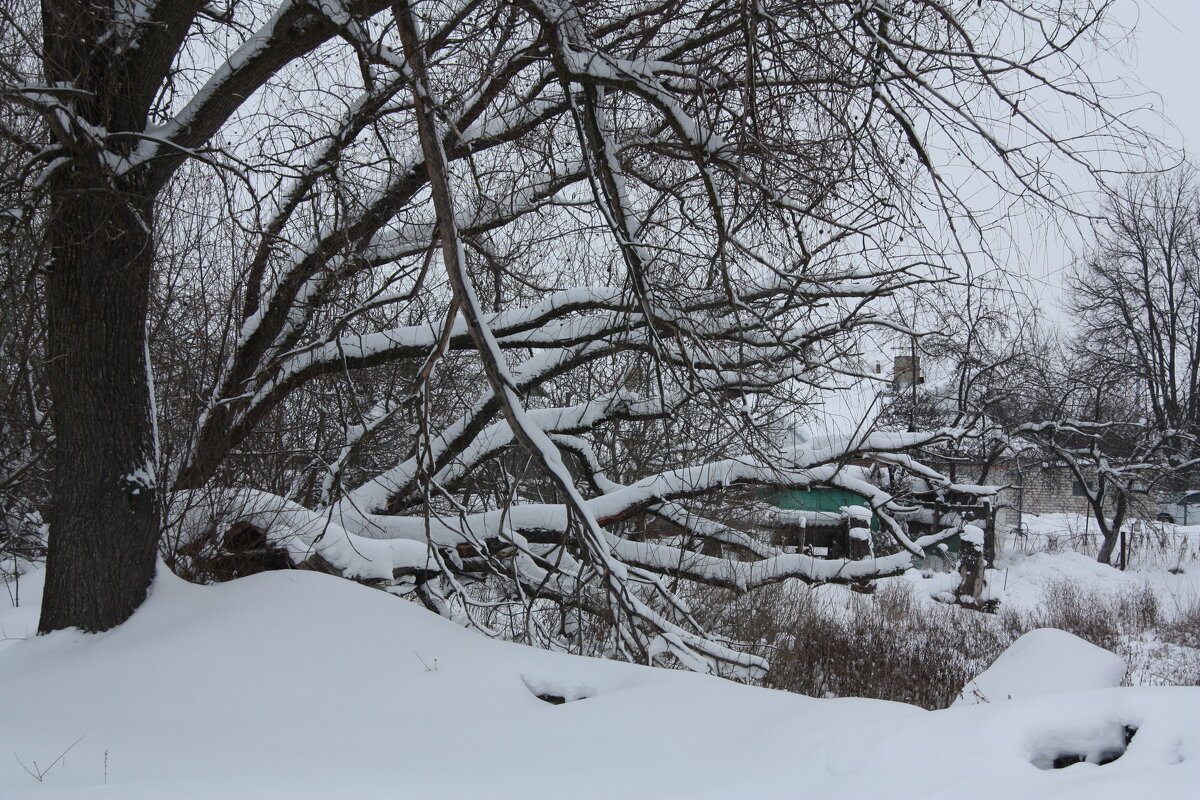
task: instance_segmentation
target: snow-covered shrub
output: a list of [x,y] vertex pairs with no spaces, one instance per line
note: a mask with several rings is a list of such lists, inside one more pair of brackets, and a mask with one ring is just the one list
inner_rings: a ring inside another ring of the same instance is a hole
[[709,629],[731,638],[754,643],[773,666],[760,685],[816,696],[858,696],[909,702],[928,708],[943,708],[953,703],[966,683],[986,668],[1021,635],[1039,628],[1058,628],[1120,655],[1130,667],[1126,682],[1135,685],[1200,685],[1200,602],[1176,609],[1168,608],[1149,585],[1133,583],[1117,590],[1101,585],[1078,585],[1062,578],[1040,586],[1040,602],[1033,606],[1002,605],[997,614],[986,614],[930,601],[920,584],[906,579],[882,581],[874,594],[865,595],[838,587],[806,587],[795,582],[772,586],[743,597],[710,590],[688,600]]
[[1094,588],[1081,587],[1065,579],[1051,583],[1046,589],[1044,608],[1029,616],[1028,623],[1043,623],[1036,626],[1062,629],[1100,646],[1108,648],[1115,647],[1123,635],[1137,636],[1155,627],[1159,623],[1160,615],[1158,598],[1148,586],[1129,588],[1117,593],[1101,592]]
[[1128,664],[1119,656],[1069,633],[1051,628],[1039,628],[1024,634],[998,656],[986,670],[968,682],[955,705],[974,705],[1041,694],[1089,689],[1113,688],[1121,685],[1128,672]]
[[1194,648],[1200,648],[1200,601],[1194,598],[1184,606],[1163,626],[1162,633],[1164,638],[1173,643]]
[[700,612],[715,631],[742,641],[755,642],[773,666],[761,683],[769,687],[820,697],[858,696],[907,702],[931,709],[950,706],[965,683],[990,663],[1015,637],[996,617],[922,601],[909,582],[885,582],[872,596],[855,592],[813,590],[793,583],[770,587],[743,598],[716,598]]

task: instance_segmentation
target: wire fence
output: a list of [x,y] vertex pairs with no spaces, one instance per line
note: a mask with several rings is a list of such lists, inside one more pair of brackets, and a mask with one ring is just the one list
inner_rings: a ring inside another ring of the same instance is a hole
[[[1073,551],[1092,556],[1097,554],[1103,542],[1102,537],[1094,520],[1080,515],[1058,514],[1049,519],[1034,517],[1032,521],[1012,526],[1001,534],[1000,547],[1024,554]],[[1174,565],[1200,561],[1200,526],[1183,526],[1137,519],[1130,522],[1123,527],[1125,558],[1127,565]],[[1115,563],[1121,549],[1119,544],[1114,557]]]

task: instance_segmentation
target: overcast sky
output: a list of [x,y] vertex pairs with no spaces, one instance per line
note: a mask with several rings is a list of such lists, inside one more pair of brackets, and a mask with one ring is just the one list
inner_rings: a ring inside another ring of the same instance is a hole
[[1149,91],[1157,93],[1162,98],[1149,98],[1160,104],[1167,125],[1158,127],[1164,136],[1175,143],[1186,145],[1193,155],[1200,149],[1200,0],[1126,0],[1117,18],[1134,28],[1133,46],[1129,56],[1133,73]]
[[[1105,32],[1111,37],[1111,46],[1089,65],[1089,75],[1106,82],[1113,95],[1112,108],[1133,112],[1135,123],[1147,132],[1162,139],[1172,150],[1188,150],[1194,162],[1200,153],[1200,0],[1118,0],[1114,17],[1115,25]],[[1013,221],[1018,263],[1009,266],[1025,275],[1029,302],[1041,308],[1049,320],[1069,330],[1072,323],[1061,307],[1064,300],[1063,283],[1075,254],[1086,244],[1086,231],[1048,219],[1043,226],[1036,220]],[[1086,196],[1079,198],[1086,206],[1095,206]]]

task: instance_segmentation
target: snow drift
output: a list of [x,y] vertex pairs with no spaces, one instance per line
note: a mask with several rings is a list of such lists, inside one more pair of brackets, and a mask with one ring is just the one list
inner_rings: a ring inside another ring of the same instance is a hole
[[820,700],[736,684],[716,678],[562,655],[486,639],[393,597],[337,578],[301,571],[273,572],[210,587],[188,585],[161,569],[150,598],[127,624],[101,635],[66,632],[24,640],[35,624],[36,577],[22,582],[22,607],[0,614],[7,646],[0,654],[0,754],[0,798],[328,798],[388,796],[455,798],[1040,797],[1191,797],[1200,781],[1200,688],[1121,688],[1051,693],[935,712],[895,703],[854,699]]
[[1050,628],[1041,628],[1022,635],[986,670],[967,684],[956,704],[975,704],[1055,692],[1116,687],[1120,685],[1128,669],[1121,657],[1067,632]]

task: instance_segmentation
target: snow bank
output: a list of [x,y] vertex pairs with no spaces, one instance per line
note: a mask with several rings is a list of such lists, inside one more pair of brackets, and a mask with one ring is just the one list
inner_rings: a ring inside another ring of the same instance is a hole
[[[1200,688],[1121,688],[1038,695],[932,713],[899,703],[851,699],[823,700],[752,688],[710,677],[556,654],[485,639],[397,598],[334,577],[302,571],[273,572],[206,588],[185,584],[161,570],[148,602],[124,626],[99,636],[69,632],[23,641],[33,619],[27,609],[0,611],[0,626],[12,640],[0,654],[0,798],[275,799],[384,797],[475,798],[1020,798],[1192,797],[1200,780]],[[10,754],[42,770],[71,747],[38,783]],[[36,575],[22,583],[23,602],[36,603]],[[1095,767],[1123,747],[1129,728],[1137,732],[1120,759]],[[1074,759],[1089,762],[1054,771],[1044,767]],[[554,706],[537,695],[567,700]]]
[[1120,685],[1127,671],[1127,666],[1121,657],[1067,632],[1050,628],[1042,628],[1025,633],[1003,652],[991,666],[967,684],[955,705],[968,705],[1056,692],[1116,687]]

